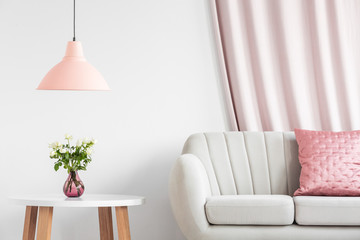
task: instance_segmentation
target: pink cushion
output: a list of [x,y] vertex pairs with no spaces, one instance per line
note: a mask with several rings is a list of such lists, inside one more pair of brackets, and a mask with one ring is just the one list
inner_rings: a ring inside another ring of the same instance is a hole
[[295,133],[299,148],[299,160],[302,167],[300,177],[300,187],[294,194],[295,196],[304,195],[320,195],[343,196],[360,196],[360,131],[337,132],[323,131],[314,131],[295,129]]

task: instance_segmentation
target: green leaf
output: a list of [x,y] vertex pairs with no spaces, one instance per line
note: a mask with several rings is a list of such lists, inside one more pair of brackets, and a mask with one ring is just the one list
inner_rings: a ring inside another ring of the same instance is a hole
[[54,170],[57,171],[58,171],[59,167],[59,164],[55,164],[54,166]]

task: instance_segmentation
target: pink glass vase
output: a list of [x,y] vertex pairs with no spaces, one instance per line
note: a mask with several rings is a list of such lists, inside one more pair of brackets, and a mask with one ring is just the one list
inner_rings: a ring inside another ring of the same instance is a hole
[[68,197],[80,197],[83,193],[85,188],[83,183],[79,177],[78,172],[76,171],[71,171],[69,174],[67,179],[64,184],[63,189],[64,194]]

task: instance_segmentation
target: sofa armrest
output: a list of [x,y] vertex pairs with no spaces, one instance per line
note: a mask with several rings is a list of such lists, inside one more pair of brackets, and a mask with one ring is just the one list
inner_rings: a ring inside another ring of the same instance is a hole
[[207,197],[211,196],[211,191],[206,171],[199,158],[191,154],[183,154],[177,159],[173,168],[170,174],[169,188],[169,192],[171,204],[175,218],[180,228],[187,239],[199,239],[202,232],[206,231],[209,226],[205,212],[205,205]]

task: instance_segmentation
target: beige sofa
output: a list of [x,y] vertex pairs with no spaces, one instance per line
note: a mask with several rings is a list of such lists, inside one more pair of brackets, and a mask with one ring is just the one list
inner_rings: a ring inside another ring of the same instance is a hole
[[183,233],[188,240],[245,240],[256,239],[267,240],[296,239],[331,240],[360,239],[360,197],[291,196],[299,185],[299,178],[301,167],[298,160],[298,148],[293,132],[226,132],[224,133],[205,133],[195,134],[189,137],[184,146],[182,155],[178,158],[171,172],[169,186],[170,199],[174,215]]

